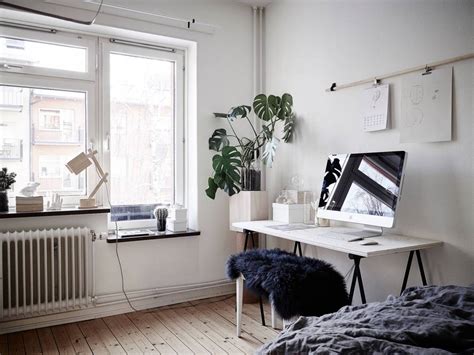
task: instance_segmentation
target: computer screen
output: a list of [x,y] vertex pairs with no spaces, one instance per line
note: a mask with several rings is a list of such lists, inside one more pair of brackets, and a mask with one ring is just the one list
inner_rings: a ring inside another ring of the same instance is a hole
[[317,217],[359,223],[376,226],[391,228],[394,223],[397,207],[401,194],[404,167],[406,163],[407,152],[402,151],[395,151],[391,152],[360,153],[350,154],[333,154],[328,157],[321,192]]

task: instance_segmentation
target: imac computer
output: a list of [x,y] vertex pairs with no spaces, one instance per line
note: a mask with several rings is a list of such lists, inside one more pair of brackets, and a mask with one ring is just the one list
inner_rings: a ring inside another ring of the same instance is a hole
[[400,200],[405,166],[407,158],[407,153],[403,151],[344,154],[335,154],[328,156],[317,213],[317,217],[334,220],[363,224],[364,228],[357,232],[347,233],[354,237],[352,240],[358,240],[368,237],[382,235],[382,228],[393,228],[398,204]]

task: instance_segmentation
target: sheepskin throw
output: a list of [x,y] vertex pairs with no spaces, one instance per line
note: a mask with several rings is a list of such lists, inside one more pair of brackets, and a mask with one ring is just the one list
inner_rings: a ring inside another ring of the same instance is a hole
[[237,279],[240,274],[244,275],[246,287],[259,295],[268,297],[279,315],[284,319],[289,319],[295,316],[318,316],[336,311],[341,307],[349,304],[344,277],[329,264],[323,261],[307,257],[299,257],[293,254],[277,249],[254,249],[233,255],[227,261],[227,274],[230,279]]

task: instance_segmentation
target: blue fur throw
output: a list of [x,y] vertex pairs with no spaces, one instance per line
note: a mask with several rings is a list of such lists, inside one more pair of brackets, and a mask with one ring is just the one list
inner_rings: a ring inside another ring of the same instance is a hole
[[277,249],[254,249],[233,255],[227,260],[227,276],[231,279],[237,279],[241,273],[245,278],[246,287],[259,295],[268,297],[278,313],[284,319],[289,319],[295,316],[318,316],[336,311],[342,307],[349,304],[344,277],[329,264],[323,261],[307,257],[299,257],[293,254]]

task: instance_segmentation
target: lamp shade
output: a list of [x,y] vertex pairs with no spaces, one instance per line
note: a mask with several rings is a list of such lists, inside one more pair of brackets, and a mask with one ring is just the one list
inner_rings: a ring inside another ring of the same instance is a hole
[[92,163],[87,155],[83,152],[81,152],[75,157],[66,164],[66,166],[70,172],[76,175],[80,174],[83,171],[89,167]]

